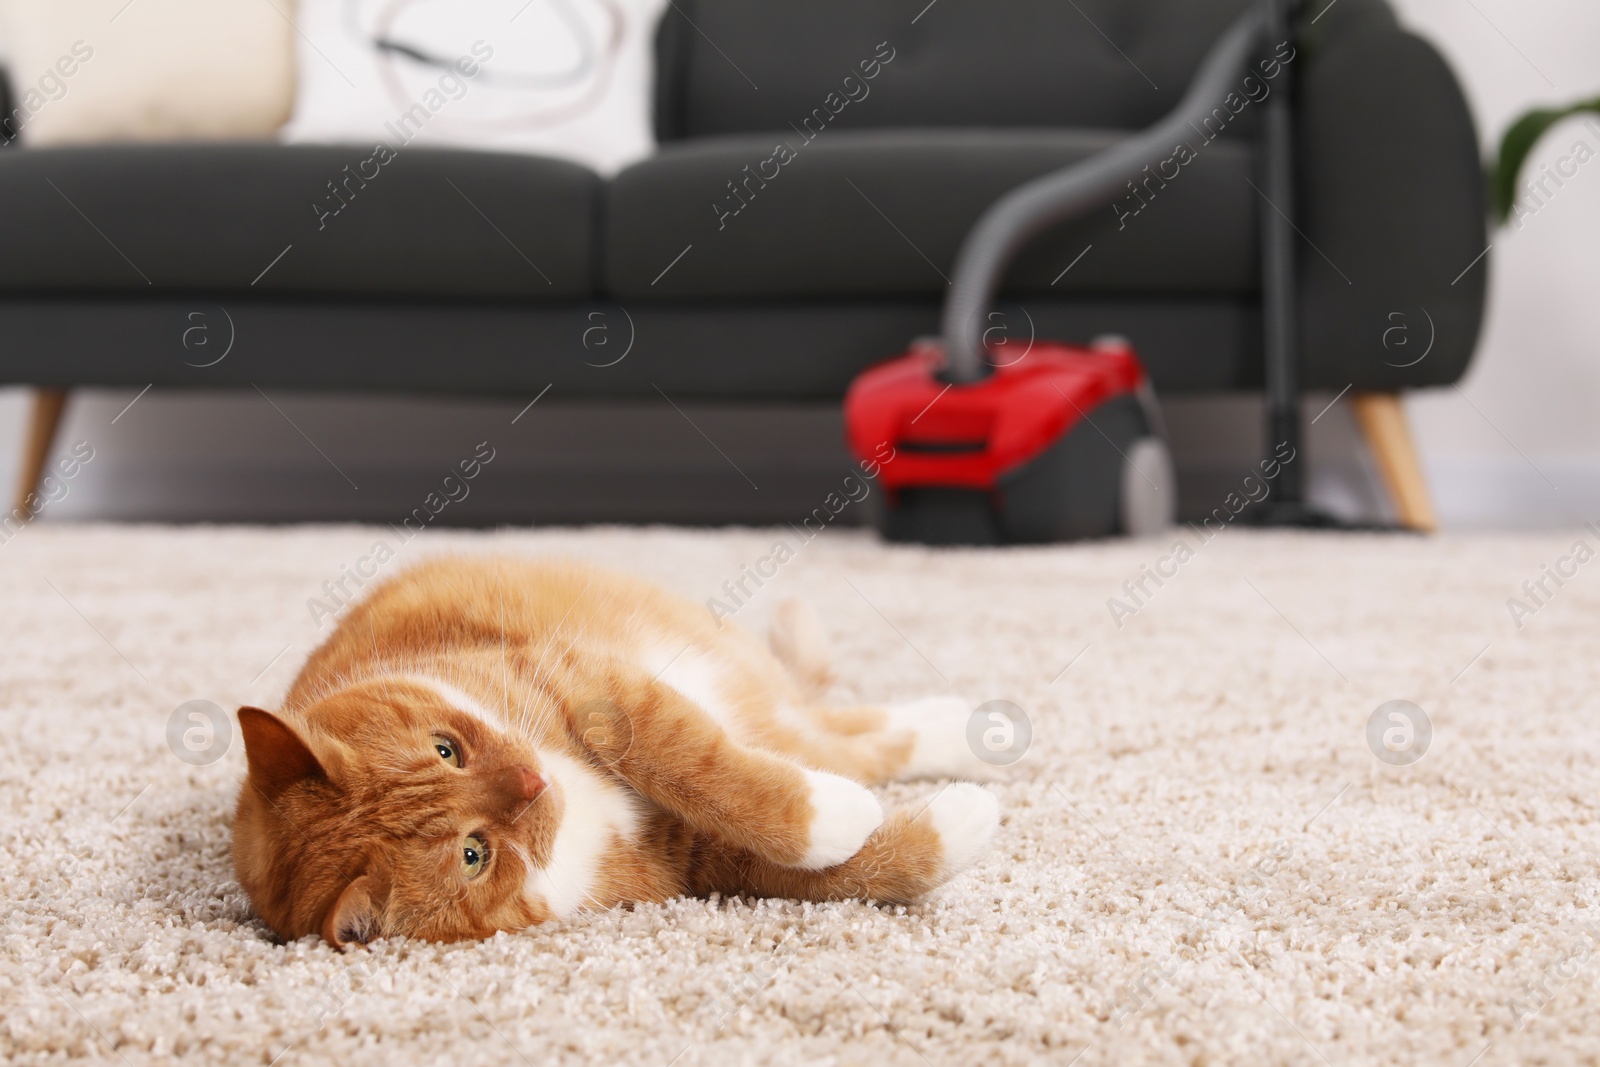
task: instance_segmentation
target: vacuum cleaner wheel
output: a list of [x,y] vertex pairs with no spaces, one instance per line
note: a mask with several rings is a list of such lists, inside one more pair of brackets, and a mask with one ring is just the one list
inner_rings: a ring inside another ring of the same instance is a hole
[[1137,440],[1129,450],[1123,466],[1121,506],[1121,532],[1137,538],[1162,532],[1176,522],[1176,473],[1169,448],[1161,437],[1147,436]]

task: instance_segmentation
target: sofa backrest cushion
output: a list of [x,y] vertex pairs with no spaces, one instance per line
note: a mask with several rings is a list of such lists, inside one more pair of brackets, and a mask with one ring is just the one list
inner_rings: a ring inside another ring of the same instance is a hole
[[1206,49],[1251,0],[880,0],[674,0],[658,30],[656,125],[658,140],[789,129],[821,107],[852,128],[910,126],[1051,126],[1134,129],[1150,124],[1177,103]]

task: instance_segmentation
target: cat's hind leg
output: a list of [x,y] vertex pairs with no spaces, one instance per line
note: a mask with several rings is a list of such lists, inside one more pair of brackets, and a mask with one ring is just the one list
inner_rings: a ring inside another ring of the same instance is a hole
[[768,641],[770,649],[807,700],[817,700],[833,685],[834,677],[831,662],[831,648],[827,633],[817,616],[804,601],[790,599],[780,604],[774,614],[769,630]]
[[895,809],[854,856],[826,870],[806,871],[778,865],[734,849],[711,849],[698,856],[690,877],[691,891],[701,895],[714,892],[807,900],[871,899],[888,903],[911,903],[975,863],[991,847],[999,822],[999,805],[994,796],[979,785],[955,782],[941,789],[928,801]]
[[877,706],[825,706],[819,700],[834,682],[828,633],[814,612],[802,600],[792,599],[777,606],[769,631],[769,647],[809,704],[796,715],[779,708],[779,722],[770,723],[766,742],[824,769],[862,781],[878,783],[919,778],[951,778],[994,782],[1004,777],[1000,764],[978,755],[989,738],[987,721],[972,726],[974,707],[957,697],[935,697]]
[[972,728],[973,708],[957,697],[933,697],[903,703],[846,707],[812,706],[782,716],[793,729],[783,736],[772,738],[776,745],[814,766],[869,783],[923,779],[959,779],[973,781],[999,781],[1005,777],[1003,766],[985,760],[983,722]]

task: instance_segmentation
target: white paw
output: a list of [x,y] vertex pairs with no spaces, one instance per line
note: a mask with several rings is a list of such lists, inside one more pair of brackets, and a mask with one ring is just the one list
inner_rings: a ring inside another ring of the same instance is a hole
[[968,725],[974,707],[958,697],[932,697],[893,705],[886,708],[889,716],[888,730],[908,730],[913,736],[913,747],[907,764],[895,777],[900,780],[927,778],[951,778],[981,781],[1000,781],[1005,777],[1004,768],[987,763],[975,754],[969,742]]
[[999,823],[1000,812],[997,798],[983,787],[968,783],[955,783],[944,788],[928,805],[927,815],[940,836],[943,852],[943,861],[940,874],[941,881],[949,878],[973,865],[992,845]]
[[819,870],[839,864],[857,853],[869,837],[884,821],[884,812],[878,800],[868,789],[846,778],[830,773],[804,770],[810,790],[809,798],[813,813],[809,831],[809,846],[806,854],[796,866],[808,870]]

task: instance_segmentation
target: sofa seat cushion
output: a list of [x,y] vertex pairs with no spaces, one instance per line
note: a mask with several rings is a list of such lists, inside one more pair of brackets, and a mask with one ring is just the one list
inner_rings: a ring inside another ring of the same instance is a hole
[[[607,288],[618,297],[790,297],[934,294],[945,290],[961,242],[984,210],[1012,187],[1101,151],[1124,135],[1118,131],[966,130],[824,131],[808,142],[803,131],[722,137],[672,145],[615,177],[606,193],[605,262]],[[1150,179],[1120,201],[1044,233],[1027,247],[1007,275],[1008,292],[1229,295],[1253,294],[1258,286],[1257,192],[1251,187],[1254,152],[1249,143],[1222,137],[1207,144],[1197,133],[1191,151],[1152,164]]]
[[582,166],[546,158],[457,150],[253,144],[163,144],[0,150],[0,205],[7,223],[0,249],[0,292],[181,290],[567,299],[590,295],[595,285],[600,179]]

